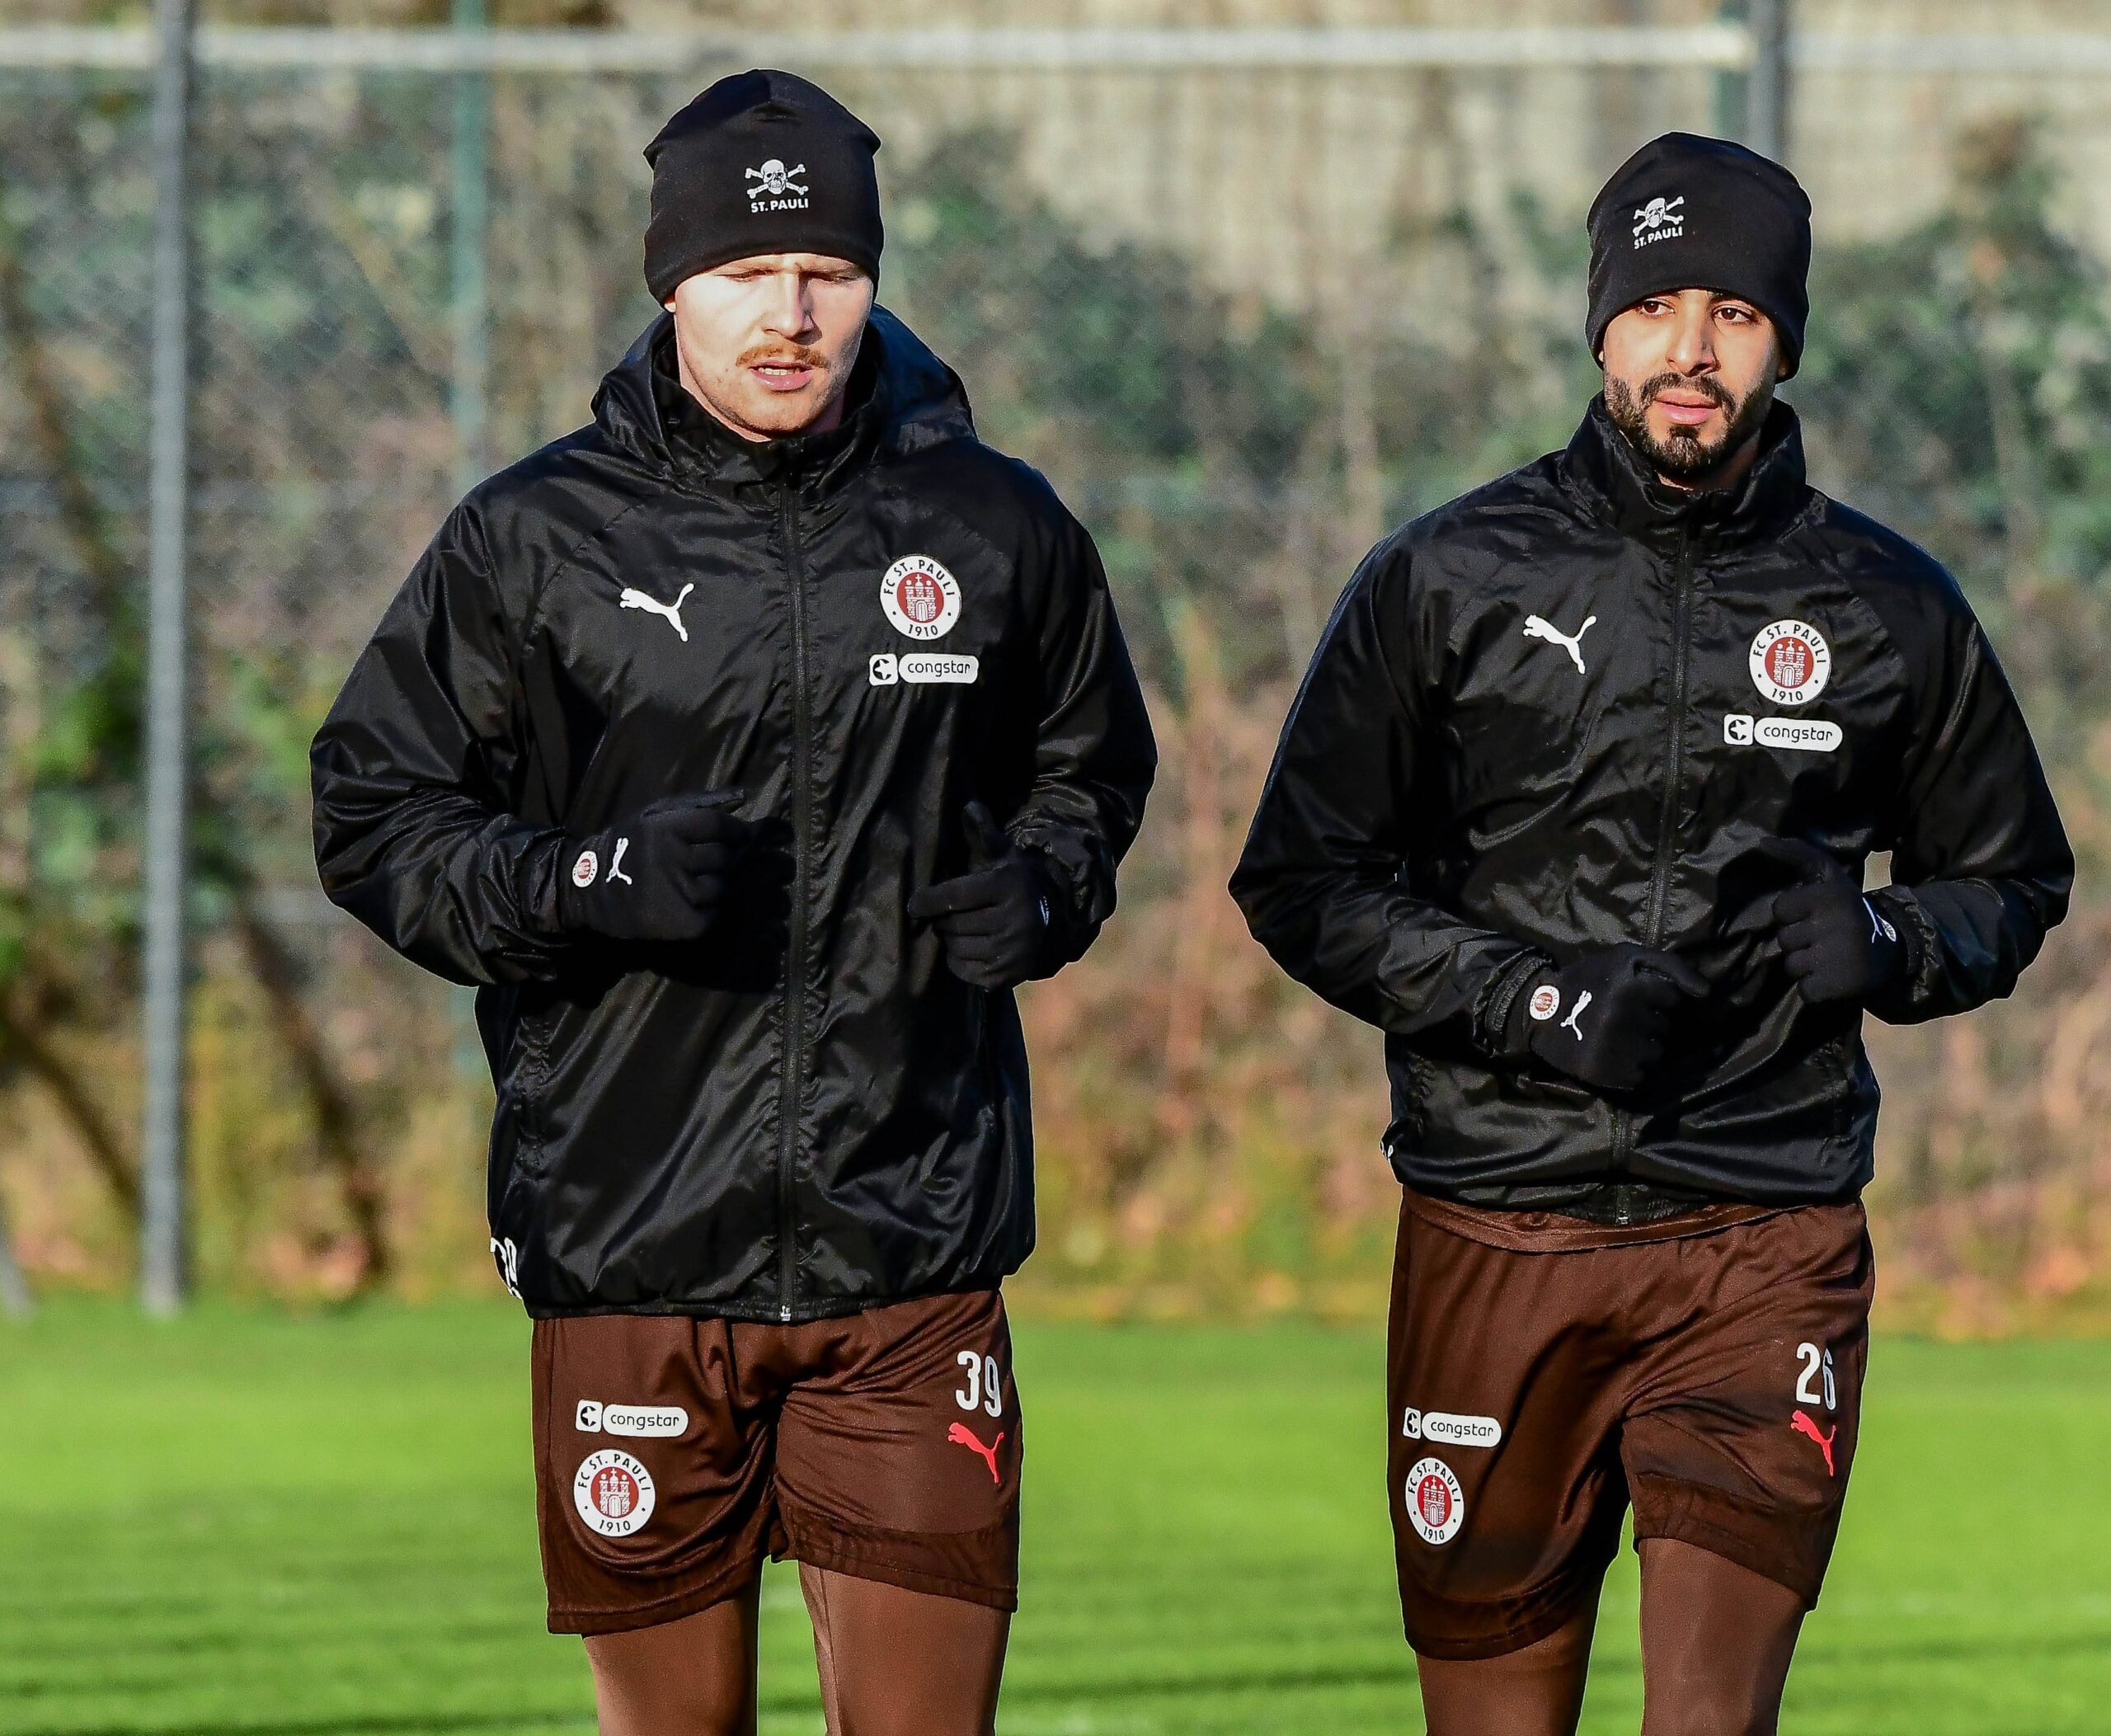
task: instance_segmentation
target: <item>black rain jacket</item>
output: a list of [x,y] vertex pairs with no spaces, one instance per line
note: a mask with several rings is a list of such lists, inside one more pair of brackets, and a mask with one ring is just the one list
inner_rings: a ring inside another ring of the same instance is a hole
[[[1763,852],[1768,839],[1808,840],[1859,873],[1871,853],[1891,851],[1892,886],[1874,898],[1906,937],[1908,971],[1872,1010],[1894,1023],[1926,1020],[2007,995],[2066,907],[2074,863],[2024,722],[1985,636],[1952,579],[1920,548],[1808,487],[1794,414],[1777,405],[1755,467],[1736,490],[1693,495],[1661,484],[1596,403],[1569,446],[1404,526],[1366,558],[1333,613],[1288,719],[1232,888],[1254,934],[1291,976],[1385,1032],[1394,1110],[1385,1149],[1402,1182],[1432,1194],[1501,1206],[1549,1206],[1613,1188],[1774,1203],[1841,1200],[1869,1179],[1878,1096],[1855,1008],[1807,1006],[1786,975],[1769,919],[1791,870]],[[1665,1092],[1614,1102],[1533,1061],[1502,1060],[1512,1000],[1536,970],[1623,941],[1671,949],[1699,969],[1712,990],[1681,1022]]]
[[[1013,995],[974,990],[950,974],[934,934],[905,913],[913,892],[968,868],[962,809],[979,798],[1050,867],[1066,956],[1081,953],[1114,905],[1116,865],[1135,833],[1156,760],[1147,716],[1093,542],[1036,472],[979,442],[959,379],[885,310],[875,310],[851,390],[858,407],[835,432],[750,446],[722,430],[671,385],[671,320],[656,320],[596,395],[594,422],[481,484],[450,515],[360,656],[312,750],[317,859],[327,894],[408,958],[454,981],[479,985],[478,1021],[498,1093],[488,1168],[493,1253],[532,1315],[662,1311],[790,1322],[999,1282],[1033,1244],[1027,1061]],[[712,937],[692,947],[631,947],[560,929],[556,887],[576,840],[665,797],[737,787],[772,837]],[[910,554],[935,559],[958,583],[957,621],[911,639],[882,611],[882,576]]]

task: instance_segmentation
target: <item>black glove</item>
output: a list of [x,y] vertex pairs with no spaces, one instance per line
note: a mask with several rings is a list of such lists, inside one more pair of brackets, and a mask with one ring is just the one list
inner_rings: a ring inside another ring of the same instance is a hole
[[1905,949],[1896,926],[1863,894],[1858,877],[1829,854],[1802,840],[1770,840],[1765,853],[1796,872],[1800,882],[1776,896],[1772,914],[1786,969],[1806,1002],[1812,1004],[1845,1002],[1862,1005],[1900,976],[1906,965]]
[[1600,1090],[1630,1093],[1640,1087],[1662,1061],[1671,1029],[1683,1000],[1705,995],[1708,986],[1691,965],[1671,953],[1626,942],[1538,974],[1520,992],[1510,1019],[1512,1053],[1527,1051],[1549,1066]]
[[1056,949],[1055,894],[1048,873],[1034,854],[1016,846],[980,802],[969,803],[965,817],[970,849],[970,873],[916,892],[906,908],[912,919],[934,925],[952,974],[976,987],[998,991],[1053,972],[1062,962]]
[[744,792],[736,789],[665,800],[590,838],[568,842],[560,863],[558,915],[563,928],[620,940],[677,943],[702,939],[721,911],[734,865],[755,838],[755,826],[729,812],[744,798]]

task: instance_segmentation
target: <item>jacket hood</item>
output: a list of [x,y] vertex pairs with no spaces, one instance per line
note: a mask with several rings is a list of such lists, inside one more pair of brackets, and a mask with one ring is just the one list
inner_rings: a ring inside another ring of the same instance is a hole
[[623,360],[606,374],[593,401],[594,420],[607,438],[657,468],[686,473],[713,487],[731,487],[793,478],[802,486],[823,486],[874,449],[903,454],[975,435],[971,407],[961,379],[897,318],[877,303],[872,312],[850,388],[853,406],[839,427],[826,433],[752,443],[735,435],[668,383],[674,382],[674,317],[663,312],[642,333]]
[[1777,400],[1761,430],[1759,455],[1740,483],[1730,489],[1689,490],[1667,485],[1614,423],[1601,396],[1594,399],[1561,460],[1563,478],[1593,512],[1643,543],[1662,545],[1689,539],[1702,545],[1732,545],[1779,534],[1810,501],[1799,420],[1790,406]]

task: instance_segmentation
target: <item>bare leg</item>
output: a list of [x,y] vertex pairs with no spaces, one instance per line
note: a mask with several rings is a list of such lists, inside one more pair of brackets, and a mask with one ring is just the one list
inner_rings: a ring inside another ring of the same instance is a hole
[[915,1592],[802,1564],[801,1577],[813,1626],[829,1736],[992,1736],[1010,1617],[1008,1612],[971,1602]]
[[674,1621],[628,1632],[587,1637],[585,1644],[594,1676],[601,1736],[753,1736],[756,1728],[756,1644],[759,1579],[729,1599]]
[[1595,1597],[1568,1623],[1554,1633],[1517,1651],[1485,1659],[1446,1660],[1418,1656],[1418,1668],[1428,1736],[1573,1736],[1581,1711],[1596,1613]]
[[1641,1542],[1641,1635],[1644,1681],[1643,1736],[1774,1736],[1789,1668],[1805,1611],[1801,1597],[1775,1582],[1690,1543],[1653,1537]]

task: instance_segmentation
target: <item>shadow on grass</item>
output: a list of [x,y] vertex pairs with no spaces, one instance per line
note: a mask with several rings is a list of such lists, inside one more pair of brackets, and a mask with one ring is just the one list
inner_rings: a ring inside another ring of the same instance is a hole
[[[188,1661],[221,1656],[246,1658],[256,1654],[259,1641],[254,1626],[245,1631],[185,1632],[179,1628],[161,1633],[131,1635],[125,1644],[126,1658],[143,1661],[166,1657]],[[458,1621],[444,1630],[426,1621],[415,1623],[420,1641],[427,1649],[443,1649],[452,1644],[467,1646],[517,1644],[528,1618],[506,1618],[472,1622]],[[39,1639],[31,1656],[38,1666],[89,1661],[106,1666],[111,1651],[106,1640],[54,1641]],[[331,1630],[337,1638],[372,1635],[393,1640],[414,1624],[407,1618],[392,1622],[371,1622],[356,1630],[341,1625]],[[10,1695],[40,1691],[35,1680],[12,1683],[0,1673],[0,1691]],[[152,1678],[151,1686],[167,1687],[164,1678]],[[106,1684],[110,1677],[101,1673],[97,1680]]]
[[1962,1642],[1948,1636],[1921,1641],[1801,1648],[1797,1654],[1797,1667],[1855,1668],[1873,1663],[1964,1663],[1991,1658],[2029,1658],[2052,1659],[2080,1655],[2111,1657],[2111,1634],[2100,1630],[2061,1635],[1993,1635],[1983,1640]]
[[[1366,1687],[1409,1687],[1415,1678],[1412,1659],[1404,1654],[1398,1663],[1357,1668],[1201,1672],[1101,1682],[1014,1683],[1005,1690],[1005,1705],[1013,1707],[1167,1700],[1187,1696],[1292,1693]],[[466,1736],[466,1733],[590,1731],[595,1722],[590,1713],[571,1711],[355,1715],[241,1724],[224,1721],[180,1725],[145,1722],[25,1729],[18,1736]],[[1996,1656],[2052,1658],[2102,1652],[2107,1640],[2102,1633],[2090,1633],[2027,1639],[1991,1638],[1980,1644],[1959,1644],[1951,1641],[1810,1650],[1798,1662],[1835,1666],[1926,1661],[1953,1663]],[[1639,1674],[1639,1659],[1616,1655],[1593,1662],[1593,1677]],[[810,1697],[781,1698],[765,1695],[760,1710],[769,1715],[816,1710]]]
[[1006,1687],[1004,1694],[1006,1705],[1157,1700],[1189,1696],[1305,1691],[1328,1689],[1410,1685],[1416,1679],[1412,1661],[1405,1658],[1397,1665],[1375,1668],[1203,1672],[1099,1682],[1046,1682]]
[[591,1732],[595,1723],[592,1714],[575,1711],[348,1716],[263,1724],[232,1724],[224,1720],[185,1725],[130,1722],[92,1726],[72,1725],[21,1731],[19,1736],[451,1736],[451,1733],[493,1731],[533,1732],[568,1731]]

